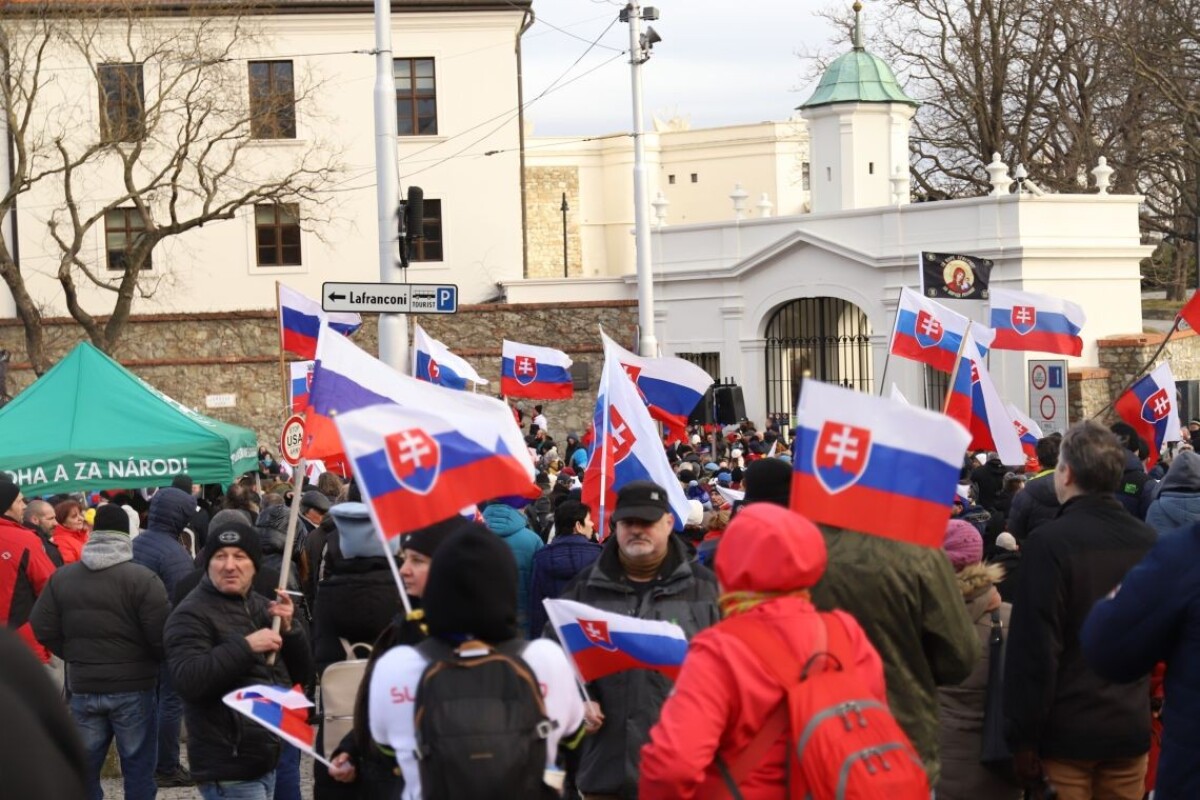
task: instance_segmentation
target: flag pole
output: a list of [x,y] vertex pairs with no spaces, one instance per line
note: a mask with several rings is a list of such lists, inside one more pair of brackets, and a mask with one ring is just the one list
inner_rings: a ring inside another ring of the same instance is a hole
[[1178,330],[1182,317],[1177,315],[1173,325],[1156,351],[1144,365],[1134,374],[1123,388],[1110,399],[1109,403],[1088,419],[1095,420],[1103,416],[1114,407],[1115,403],[1152,367],[1164,350],[1171,338]]
[[282,382],[283,406],[285,410],[285,416],[291,413],[290,398],[290,382],[285,360],[282,309],[280,291],[280,282],[276,280],[275,285],[276,292],[277,324],[280,345],[279,354],[279,363]]
[[950,378],[946,395],[943,406],[943,413],[948,413],[950,402],[952,397],[957,375],[960,369],[963,354],[970,331],[972,321],[968,319],[960,344]]
[[608,488],[606,484],[609,456],[608,438],[610,425],[610,419],[609,410],[611,405],[610,398],[611,364],[606,350],[600,392],[604,400],[602,404],[602,426],[600,431],[595,432],[594,441],[594,446],[599,446],[601,451],[600,474],[599,512],[601,541],[607,539],[609,523],[606,496]]
[[897,296],[896,317],[893,326],[893,330],[885,355],[885,362],[883,366],[882,375],[880,379],[880,386],[879,395],[882,397],[886,383],[886,377],[890,360],[892,342],[893,342],[898,325],[899,317],[899,307],[900,301],[903,295],[903,285],[899,291]]
[[[295,543],[304,476],[306,471],[306,461],[302,456],[298,461],[293,474],[293,494],[291,506],[289,511],[288,524],[279,576],[278,592],[286,592],[292,558],[292,553]],[[272,622],[272,631],[279,634],[281,627],[281,618],[276,616]],[[267,655],[267,662],[269,666],[274,665],[278,651],[273,651]],[[293,616],[293,624],[297,624]],[[295,480],[298,474],[299,481]]]

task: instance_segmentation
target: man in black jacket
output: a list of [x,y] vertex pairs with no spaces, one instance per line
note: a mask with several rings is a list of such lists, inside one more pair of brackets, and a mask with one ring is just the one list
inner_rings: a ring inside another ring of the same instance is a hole
[[1056,517],[1060,508],[1054,486],[1054,472],[1057,464],[1062,435],[1056,432],[1037,440],[1036,453],[1041,470],[1028,480],[1024,488],[1012,500],[1005,528],[1021,544],[1034,529]]
[[[280,745],[278,739],[264,728],[244,720],[223,705],[223,696],[239,687],[263,683],[280,685],[307,684],[312,676],[312,659],[303,629],[292,622],[294,604],[283,591],[273,603],[252,591],[253,578],[263,556],[256,529],[236,514],[218,518],[212,522],[201,561],[207,573],[169,617],[164,637],[171,676],[184,701],[190,768],[203,798],[234,797],[246,800],[269,800],[273,794]],[[280,619],[280,634],[271,630],[272,616]],[[274,652],[282,656],[270,665],[267,657]]]
[[1062,507],[1057,518],[1042,525],[1023,545],[1022,566],[1015,595],[1005,665],[1004,700],[1006,734],[1013,749],[1015,771],[1029,789],[1048,781],[1057,788],[1059,800],[1098,797],[1141,800],[1150,739],[1150,715],[1147,678],[1122,685],[1105,680],[1088,667],[1080,647],[1079,632],[1094,603],[1112,591],[1156,541],[1153,529],[1128,514],[1114,496],[1123,473],[1124,449],[1111,432],[1092,422],[1074,425],[1064,436],[1054,477],[1056,492]]
[[35,605],[29,621],[38,640],[67,663],[71,713],[85,745],[89,796],[100,797],[100,772],[115,734],[124,782],[124,796],[132,800],[153,800],[157,790],[154,775],[157,753],[157,727],[155,711],[155,685],[163,653],[162,634],[169,607],[164,585],[149,568],[133,563],[127,516],[121,507],[107,503],[97,510],[94,529],[82,551],[81,560],[56,571]]

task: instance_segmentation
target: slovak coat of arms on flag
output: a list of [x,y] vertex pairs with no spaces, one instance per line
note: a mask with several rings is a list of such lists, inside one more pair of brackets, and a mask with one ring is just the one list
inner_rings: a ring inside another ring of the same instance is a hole
[[514,358],[514,368],[515,378],[519,384],[526,385],[532,383],[536,379],[537,373],[537,362],[534,356],[521,355]]
[[407,490],[419,494],[428,494],[433,488],[440,472],[440,447],[437,441],[423,430],[413,428],[396,432],[385,437],[385,448],[389,466],[398,483]]
[[815,475],[820,483],[829,493],[834,494],[851,486],[861,477],[868,463],[871,447],[871,432],[867,429],[833,421],[826,421],[823,425],[813,454]]
[[1037,322],[1037,310],[1035,306],[1021,305],[1016,305],[1011,309],[1010,318],[1013,329],[1020,335],[1026,335],[1035,329]]
[[620,463],[630,454],[636,441],[636,437],[614,405],[609,406],[611,449],[614,465]]
[[583,634],[589,642],[609,652],[613,652],[617,649],[611,639],[607,622],[602,620],[589,620],[578,618],[577,621]]
[[428,373],[431,380],[436,381],[440,376],[440,368],[436,361],[430,358],[428,365]]
[[922,309],[918,314],[915,327],[915,338],[920,346],[926,348],[935,346],[943,339],[944,328],[940,321],[926,311]]
[[1161,387],[1144,401],[1142,408],[1142,418],[1149,423],[1156,423],[1169,415],[1171,411],[1171,401],[1165,389]]

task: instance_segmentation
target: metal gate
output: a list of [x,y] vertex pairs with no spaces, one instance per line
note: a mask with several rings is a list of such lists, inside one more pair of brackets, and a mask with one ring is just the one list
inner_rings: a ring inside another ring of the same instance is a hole
[[796,406],[803,378],[813,378],[870,393],[872,389],[871,329],[867,315],[854,304],[838,298],[820,297],[793,300],[777,309],[768,323],[766,331],[766,392],[768,417],[789,422]]

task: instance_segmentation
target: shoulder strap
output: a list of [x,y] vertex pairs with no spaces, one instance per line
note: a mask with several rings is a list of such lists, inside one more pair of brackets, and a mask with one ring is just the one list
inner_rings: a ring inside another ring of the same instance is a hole
[[[756,621],[738,617],[721,622],[725,632],[742,641],[785,690],[799,680],[799,661],[768,627]],[[742,800],[737,785],[757,766],[761,763],[767,752],[787,729],[789,720],[786,694],[766,719],[753,739],[729,763],[718,754],[717,766],[730,796],[736,800]],[[724,796],[719,787],[709,784],[714,788],[706,793],[700,800],[716,800]]]
[[820,616],[824,624],[827,638],[826,650],[837,662],[839,668],[846,670],[852,670],[855,664],[854,649],[850,641],[848,631],[842,619],[830,612],[821,612]]

